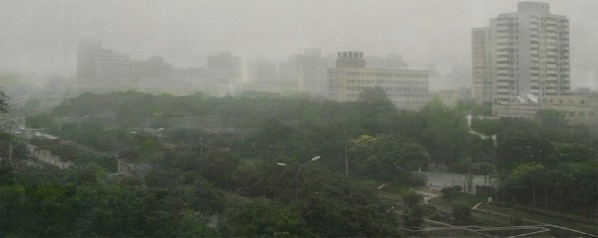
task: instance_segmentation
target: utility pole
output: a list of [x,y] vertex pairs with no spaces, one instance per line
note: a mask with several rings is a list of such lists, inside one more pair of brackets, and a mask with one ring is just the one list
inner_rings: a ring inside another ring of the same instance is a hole
[[345,148],[345,162],[346,176],[348,179],[348,159],[347,146],[347,142],[346,139],[344,144]]
[[13,133],[12,129],[12,125],[13,125],[11,121],[9,121],[9,150],[8,161],[9,165],[12,165],[13,146],[13,142],[12,133]]

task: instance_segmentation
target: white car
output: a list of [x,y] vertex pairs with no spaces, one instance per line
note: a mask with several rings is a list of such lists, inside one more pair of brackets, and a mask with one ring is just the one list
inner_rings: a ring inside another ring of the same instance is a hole
[[35,132],[34,135],[35,136],[37,137],[42,136],[42,133],[38,132]]

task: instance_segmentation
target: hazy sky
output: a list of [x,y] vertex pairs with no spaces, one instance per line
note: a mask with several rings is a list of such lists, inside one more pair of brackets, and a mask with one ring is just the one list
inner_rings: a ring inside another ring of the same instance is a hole
[[[487,26],[490,18],[502,13],[516,12],[517,0],[292,0],[65,0],[0,0],[0,71],[39,72],[47,75],[57,73],[68,76],[74,74],[75,66],[76,41],[79,36],[93,35],[103,40],[104,47],[127,53],[134,59],[142,59],[154,55],[162,55],[167,61],[179,66],[204,66],[207,55],[225,51],[241,56],[245,64],[257,57],[264,57],[276,62],[285,59],[292,54],[302,52],[304,48],[321,48],[324,54],[349,50],[364,51],[366,55],[384,55],[388,53],[401,53],[411,66],[422,67],[428,64],[435,64],[440,68],[463,64],[470,65],[470,28]],[[598,87],[597,73],[598,67],[598,0],[549,0],[551,13],[567,16],[570,20],[572,87],[585,86]]]

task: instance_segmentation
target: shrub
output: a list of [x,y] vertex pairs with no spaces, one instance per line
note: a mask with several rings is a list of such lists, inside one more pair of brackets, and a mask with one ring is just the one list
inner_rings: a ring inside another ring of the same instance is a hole
[[452,208],[453,216],[455,220],[455,223],[458,224],[462,225],[470,223],[474,220],[473,219],[471,212],[471,208],[467,205],[463,203],[457,203],[452,206]]

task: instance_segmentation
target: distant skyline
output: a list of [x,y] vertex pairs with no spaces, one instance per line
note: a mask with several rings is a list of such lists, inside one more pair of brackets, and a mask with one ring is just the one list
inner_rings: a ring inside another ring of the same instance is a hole
[[[285,60],[290,55],[303,52],[304,48],[320,48],[324,54],[350,50],[363,51],[366,56],[382,56],[388,53],[400,53],[411,67],[420,68],[432,63],[440,69],[471,64],[471,28],[487,26],[489,19],[502,13],[515,12],[519,1],[513,0],[378,0],[367,1],[347,0],[259,0],[251,1],[235,0],[53,0],[43,1],[31,0],[1,0],[0,8],[0,72],[30,72],[44,75],[73,76],[76,62],[76,42],[78,37],[92,35],[103,41],[104,47],[127,53],[134,59],[144,59],[157,54],[176,66],[187,67],[204,67],[208,55],[224,52],[243,57],[243,65],[262,57],[274,62]],[[566,16],[570,19],[572,88],[587,87],[598,88],[598,15],[594,14],[598,6],[598,0],[550,0],[549,4],[551,13]]]

